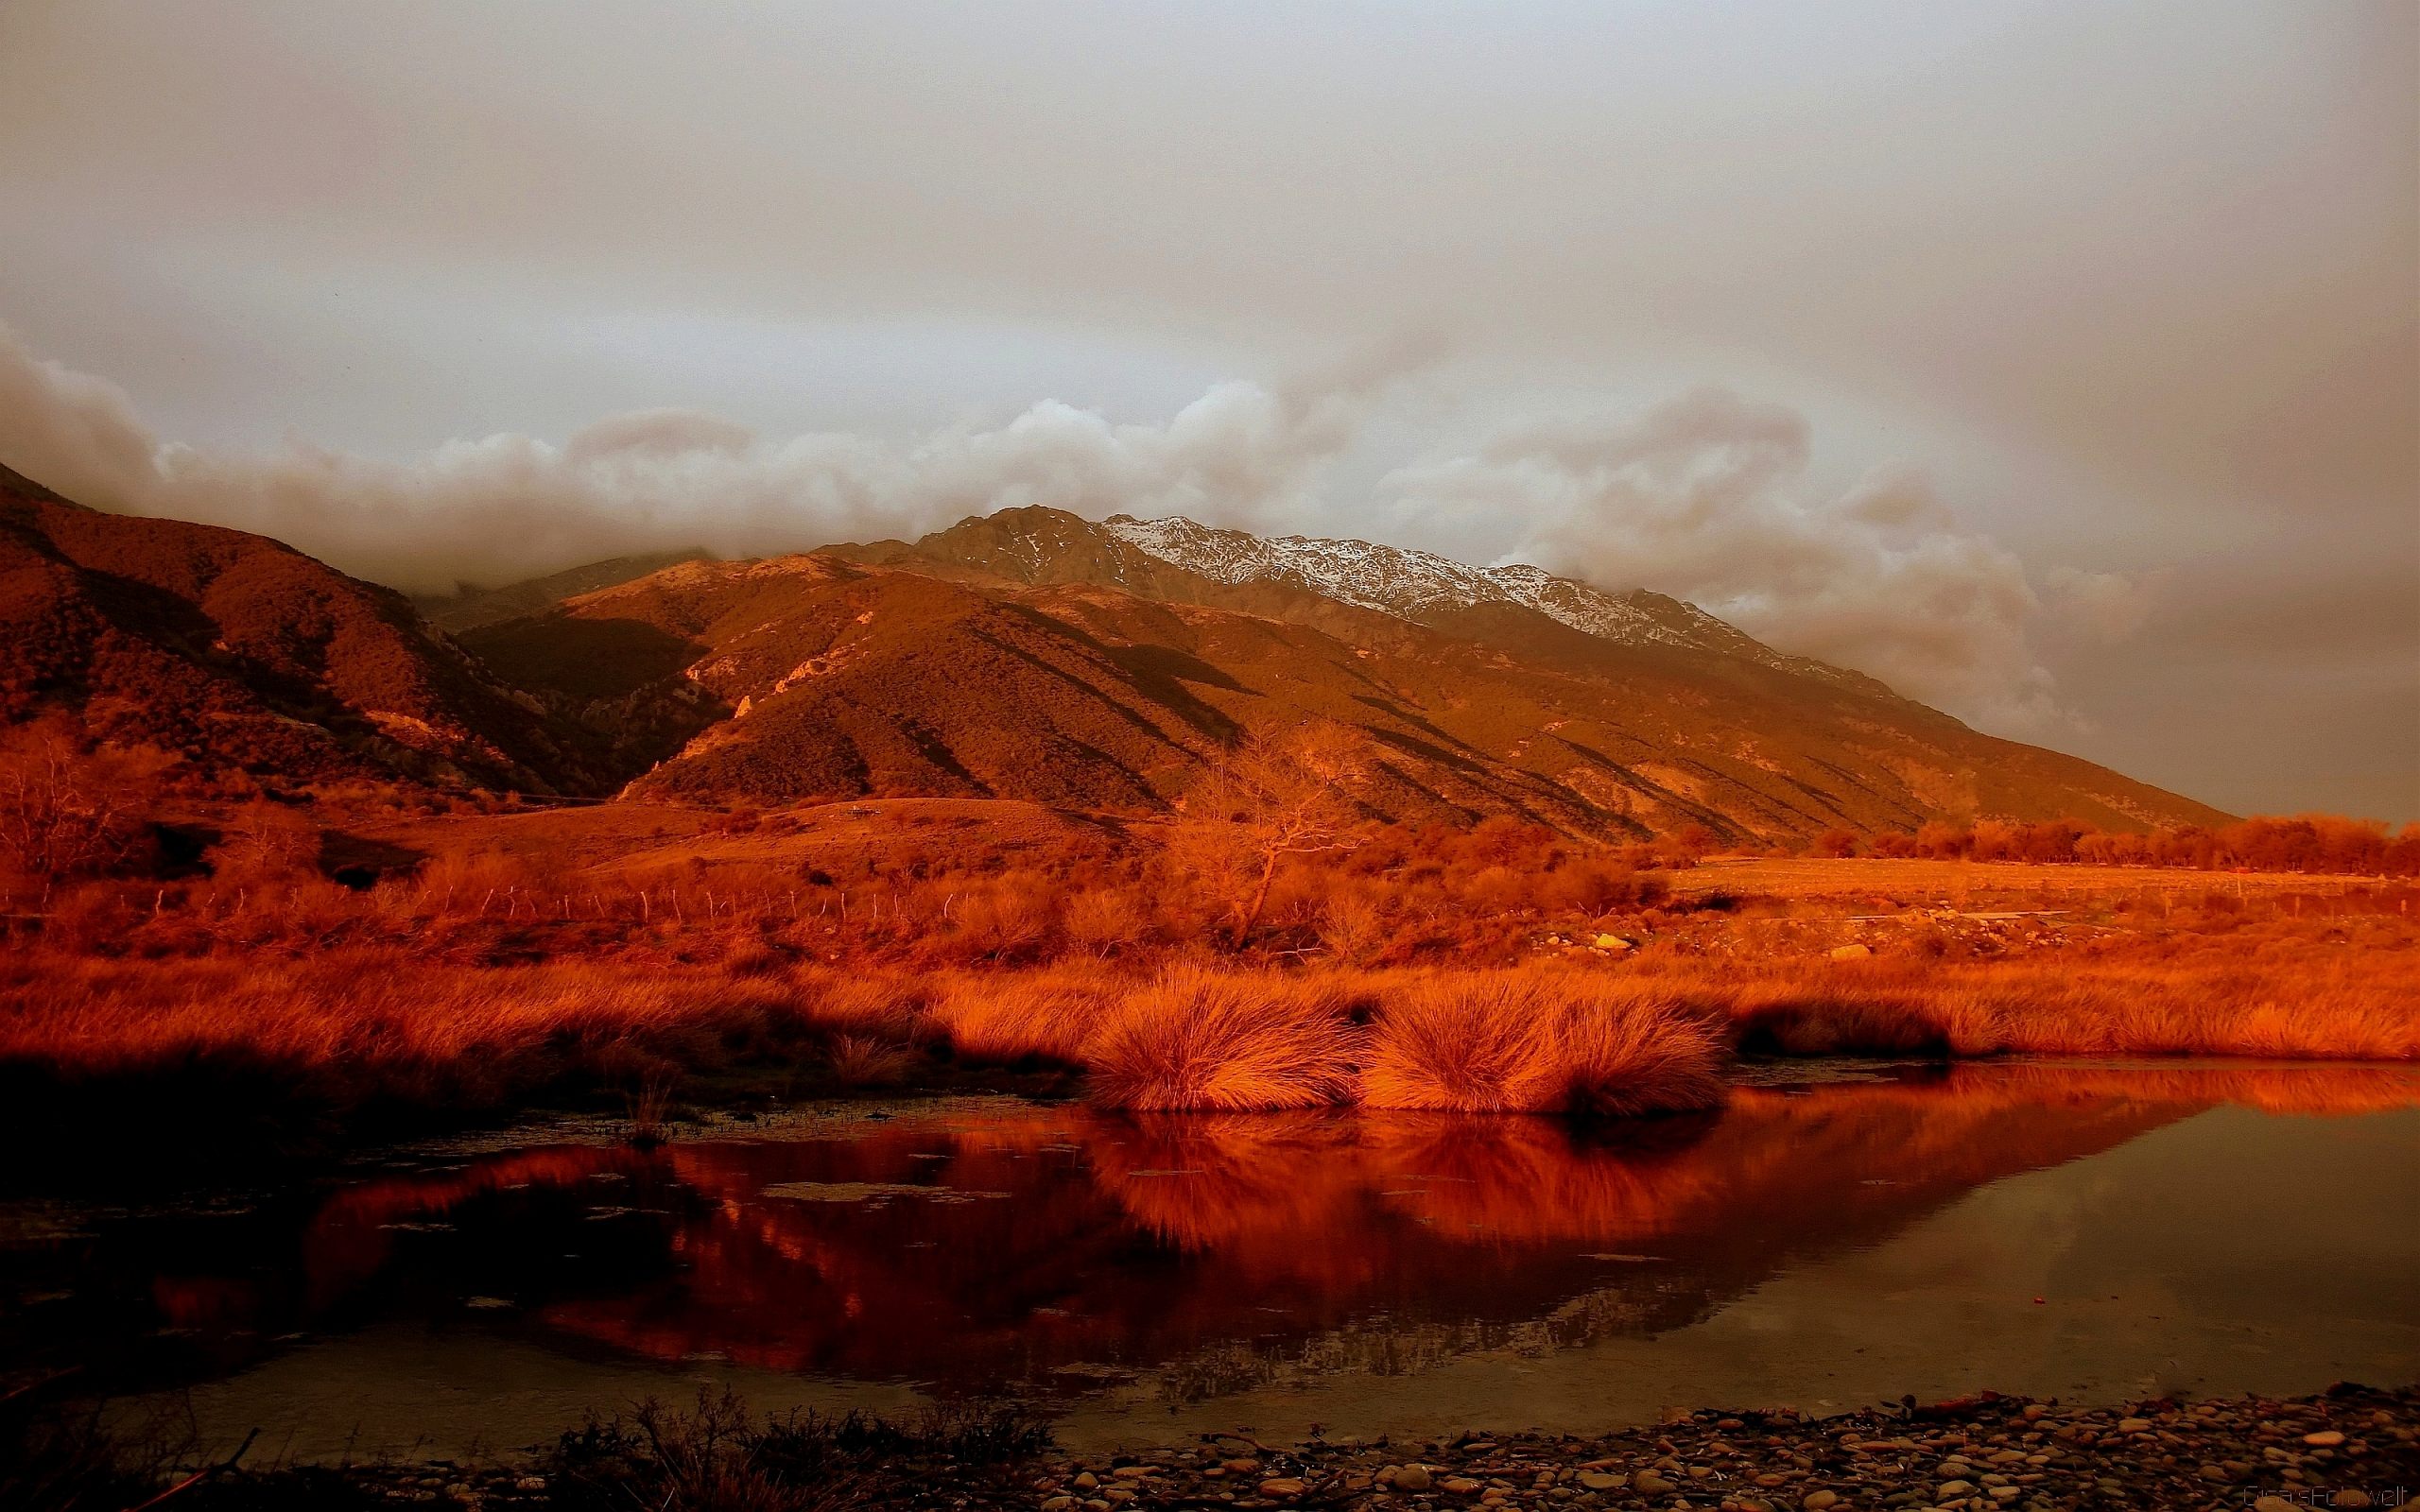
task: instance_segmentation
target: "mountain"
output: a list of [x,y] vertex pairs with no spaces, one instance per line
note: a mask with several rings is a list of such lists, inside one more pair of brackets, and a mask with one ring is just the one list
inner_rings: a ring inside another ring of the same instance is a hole
[[[612,730],[630,792],[774,803],[864,795],[1011,798],[1141,814],[1170,804],[1237,735],[1326,720],[1357,730],[1379,759],[1369,803],[1389,817],[1460,821],[1512,813],[1583,834],[1636,835],[1699,823],[1730,839],[1910,827],[1933,816],[2079,817],[2116,827],[2219,818],[2215,811],[2073,758],[1984,735],[1858,676],[1785,658],[1669,599],[1596,597],[1625,609],[1578,628],[1598,601],[1517,574],[1509,580],[1565,613],[1536,609],[1489,573],[1502,595],[1468,587],[1475,570],[1375,549],[1348,577],[1226,570],[1233,582],[1138,546],[1116,521],[1097,525],[1060,511],[1029,508],[972,520],[914,543],[882,542],[751,563],[690,563],[565,601],[550,612],[466,631],[465,644],[499,673],[601,732]],[[1339,577],[1355,602],[1313,590]]]
[[1270,538],[1203,525],[1179,515],[1149,521],[1120,514],[1096,524],[1061,510],[1028,506],[976,517],[910,543],[889,541],[834,549],[873,563],[977,572],[1021,583],[1093,583],[1160,598],[1322,621],[1329,605],[1345,605],[1532,653],[1554,639],[1549,624],[1618,646],[1665,648],[1745,662],[1869,696],[1896,698],[1890,687],[1864,674],[1777,651],[1694,606],[1643,589],[1617,595],[1524,564],[1479,569],[1430,553],[1360,541],[1291,536]]
[[1113,647],[1031,605],[925,576],[872,570],[832,557],[800,556],[753,562],[684,565],[568,601],[550,614],[472,630],[465,641],[488,662],[597,729],[616,730],[634,793],[773,803],[862,794],[1021,798],[1089,809],[1149,811],[1177,790],[1230,727],[1194,705],[1148,666],[1157,650]]
[[1263,539],[1243,532],[1204,526],[1179,515],[1148,521],[1119,514],[1104,521],[1101,529],[1150,556],[1222,583],[1273,582],[1303,587],[1322,596],[1433,626],[1490,605],[1514,605],[1537,611],[1573,629],[1621,645],[1665,645],[1734,657],[1870,694],[1892,696],[1887,686],[1859,673],[1777,652],[1694,606],[1640,589],[1618,596],[1526,564],[1479,569],[1430,553],[1357,541],[1291,536]]
[[450,640],[427,627],[401,593],[347,576],[266,537],[181,522],[107,514],[76,505],[6,469],[0,469],[0,722],[22,719],[55,702],[75,707],[100,734],[175,749],[203,764],[306,780],[396,776],[536,789],[594,784],[597,770],[578,753],[588,736],[565,737],[529,696],[503,686]]
[[717,558],[700,548],[607,558],[494,589],[464,584],[452,595],[417,597],[413,602],[424,617],[439,628],[455,632],[543,611],[570,597],[629,581],[670,566],[692,561],[711,561]]
[[0,472],[0,721],[67,702],[105,734],[173,747],[204,763],[305,780],[386,776],[525,789],[776,805],[861,796],[995,797],[1138,817],[1169,810],[1238,737],[1322,721],[1349,729],[1374,757],[1366,804],[1384,817],[1458,822],[1514,814],[1575,833],[1633,837],[1698,823],[1731,840],[1910,827],[1932,816],[2079,817],[2105,827],[2216,820],[2217,812],[2071,757],[1983,735],[1855,674],[1781,655],[1686,606],[1650,594],[1611,595],[1529,569],[1480,569],[1368,543],[1255,539],[1174,521],[1088,521],[1048,508],[1002,511],[924,538],[753,561],[681,560],[647,573],[627,558],[498,591],[487,603],[546,607],[444,634],[404,599],[259,536],[179,522],[97,513]]

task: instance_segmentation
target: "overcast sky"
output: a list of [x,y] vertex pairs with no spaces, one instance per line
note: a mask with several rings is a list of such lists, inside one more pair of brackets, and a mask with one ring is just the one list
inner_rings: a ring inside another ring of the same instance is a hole
[[922,529],[1005,503],[1188,514],[1265,530],[1366,536],[1687,596],[1782,646],[1859,665],[1987,729],[2068,748],[2238,812],[2320,807],[2420,818],[2420,5],[2388,4],[564,4],[0,0],[0,459],[92,504],[265,528],[352,570],[417,589],[524,575],[648,544],[758,552]]

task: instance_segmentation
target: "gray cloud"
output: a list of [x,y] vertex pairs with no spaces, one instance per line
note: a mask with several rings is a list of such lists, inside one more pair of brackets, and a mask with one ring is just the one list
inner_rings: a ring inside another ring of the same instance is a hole
[[1098,516],[1121,510],[1185,514],[1216,523],[1264,528],[1314,512],[1321,472],[1355,438],[1368,410],[1424,349],[1398,345],[1297,384],[1218,384],[1162,424],[1120,424],[1060,402],[1040,402],[1001,426],[948,428],[902,444],[838,432],[769,440],[717,417],[666,409],[607,418],[557,443],[517,434],[450,442],[408,462],[387,462],[298,441],[263,455],[164,442],[150,434],[119,388],[35,355],[0,325],[0,460],[81,502],[116,510],[201,521],[268,534],[356,574],[416,591],[506,581],[614,554],[699,545],[739,557],[796,550],[851,538],[918,532],[1004,507],[1042,503]]
[[[1399,516],[1415,521],[1498,515],[1521,522],[1528,532],[1514,554],[1606,587],[1646,587],[1685,598],[1786,649],[1869,671],[1913,696],[2006,730],[2046,733],[2075,727],[2031,642],[2046,605],[2016,555],[1988,536],[1963,527],[1921,474],[1894,465],[1876,471],[1844,491],[1829,495],[1809,484],[1810,425],[1796,410],[1705,388],[1637,413],[1524,427],[1495,437],[1474,454],[1406,468],[1388,480]],[[2059,611],[2080,605],[2111,639],[2132,631],[2121,610],[2141,589],[2125,575],[2055,570],[2050,576]]]
[[[902,444],[838,433],[769,440],[715,416],[664,409],[606,418],[556,443],[514,434],[448,443],[410,462],[383,462],[300,442],[261,456],[158,441],[112,385],[37,358],[0,326],[0,459],[102,507],[229,524],[276,537],[352,572],[415,590],[512,580],[611,554],[698,545],[741,557],[800,549],[851,537],[921,532],[975,513],[1037,502],[1090,515],[1174,513],[1266,531],[1337,513],[1321,486],[1394,383],[1430,354],[1426,343],[1400,343],[1288,385],[1218,384],[1163,424],[1114,424],[1098,414],[1046,400],[996,428],[951,428]],[[1402,468],[1379,483],[1396,519],[1414,526],[1476,514],[1521,530],[1514,555],[1612,588],[1643,586],[1686,597],[1781,646],[1876,673],[1915,696],[2007,730],[2048,730],[2066,717],[2027,636],[2043,604],[2014,554],[1963,529],[1918,474],[1887,468],[1834,498],[1806,488],[1811,428],[1793,409],[1702,389],[1638,414],[1523,427],[1494,438],[1476,454]],[[2139,625],[2135,585],[2119,574],[2055,573],[2059,600],[2113,638]]]
[[[2420,582],[2419,10],[2406,0],[2057,0],[2019,7],[1861,0],[1828,7],[1105,5],[1075,0],[863,6],[352,0],[11,0],[0,5],[0,310],[40,351],[123,383],[150,428],[198,444],[179,462],[107,391],[48,417],[43,446],[119,489],[247,489],[243,518],[315,526],[308,500],[335,489],[350,514],[317,525],[403,571],[474,557],[473,494],[504,484],[605,548],[690,524],[744,545],[802,510],[855,535],[1043,488],[1102,502],[1122,492],[1255,525],[1389,536],[1490,558],[1561,528],[1512,516],[1399,515],[1375,480],[1409,455],[1520,473],[1593,474],[1547,436],[1497,458],[1484,434],[1527,413],[1599,413],[1718,383],[1779,404],[1708,458],[1723,488],[1634,465],[1622,507],[1729,499],[1703,529],[1659,526],[1661,562],[1754,623],[1956,688],[1959,666],[1997,666],[1996,708],[2078,713],[2061,743],[2234,808],[2326,804],[2420,818],[2420,627],[2371,581]],[[1410,326],[1450,333],[1453,408],[1352,401],[1350,378],[1229,393],[1175,421],[1216,373],[1289,373]],[[1846,593],[1962,582],[1973,598],[1932,628]],[[657,419],[570,442],[596,417],[668,407],[743,421],[752,438]],[[424,557],[392,521],[433,510]],[[2031,565],[2024,608],[1994,549]],[[1753,578],[1792,612],[1758,621]],[[334,450],[280,446],[288,427]]]

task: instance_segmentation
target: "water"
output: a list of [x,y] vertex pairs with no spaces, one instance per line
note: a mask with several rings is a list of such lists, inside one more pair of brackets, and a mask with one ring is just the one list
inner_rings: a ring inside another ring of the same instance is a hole
[[1044,1402],[1075,1444],[1141,1441],[1245,1426],[1269,1435],[1598,1428],[1674,1406],[1792,1404],[1814,1411],[1989,1389],[2103,1401],[2161,1392],[2313,1391],[2342,1378],[2408,1384],[2420,1365],[2420,1076],[2399,1068],[2023,1065],[1865,1069],[1741,1088],[1721,1115],[1585,1131],[1546,1120],[1351,1114],[1134,1118],[996,1099],[837,1110],[754,1125],[731,1121],[646,1153],[568,1127],[392,1161],[306,1191],[227,1196],[169,1209],[15,1208],[0,1222],[0,1345],[9,1365],[69,1366],[118,1394],[176,1392],[215,1436],[264,1426],[266,1442],[299,1454],[468,1452],[538,1442],[589,1410],[734,1383],[760,1406],[908,1408],[928,1400],[1013,1394]]

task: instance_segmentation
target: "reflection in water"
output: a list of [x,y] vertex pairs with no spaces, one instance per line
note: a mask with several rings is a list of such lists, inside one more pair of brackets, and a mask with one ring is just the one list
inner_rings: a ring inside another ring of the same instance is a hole
[[1742,1088],[1720,1115],[1589,1129],[1541,1119],[1335,1113],[1136,1117],[1014,1103],[817,1125],[811,1137],[683,1141],[649,1152],[577,1145],[532,1149],[343,1186],[304,1214],[260,1212],[204,1246],[116,1234],[113,1263],[143,1276],[159,1320],[203,1349],[185,1368],[216,1376],[274,1351],[277,1335],[490,1307],[494,1327],[554,1349],[870,1380],[911,1379],[942,1393],[1014,1388],[1078,1395],[1148,1370],[1167,1400],[1201,1398],[1261,1384],[1274,1370],[1392,1374],[1508,1343],[1541,1349],[1678,1329],[1811,1260],[1874,1246],[1979,1186],[2100,1152],[2223,1102],[2295,1115],[2379,1111],[2420,1104],[2409,1073],[2354,1068],[2089,1068],[2006,1064],[1785,1088]]

